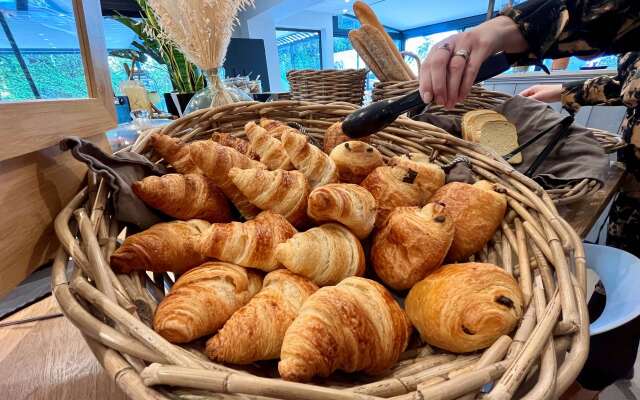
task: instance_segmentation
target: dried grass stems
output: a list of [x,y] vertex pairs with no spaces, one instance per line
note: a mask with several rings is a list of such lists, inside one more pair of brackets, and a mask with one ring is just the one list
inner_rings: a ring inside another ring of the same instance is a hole
[[168,39],[175,43],[189,60],[205,71],[220,67],[223,63],[234,26],[237,22],[237,12],[253,5],[253,0],[185,0],[181,1],[169,0],[148,0],[161,24],[163,33]]

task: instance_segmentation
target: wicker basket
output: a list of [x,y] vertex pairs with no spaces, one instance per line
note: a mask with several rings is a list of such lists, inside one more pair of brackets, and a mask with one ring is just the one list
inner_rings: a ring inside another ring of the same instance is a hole
[[[453,115],[461,117],[467,112],[479,109],[494,108],[513,96],[506,94],[487,90],[477,84],[472,89],[469,95],[462,103],[458,103],[452,110],[445,110],[442,106],[434,105],[429,108],[429,112],[438,115]],[[585,179],[575,183],[551,189],[547,191],[557,205],[564,205],[582,200],[598,191],[602,186],[598,180]],[[372,96],[373,101],[377,101],[400,96],[418,89],[418,81],[403,81],[401,82],[379,82],[375,84]],[[621,136],[599,129],[589,128],[607,154],[614,152],[627,145]]]
[[336,102],[345,102],[357,105],[361,105],[363,101],[365,80],[368,71],[364,69],[346,69],[344,70],[293,70],[288,72],[287,76],[290,86],[291,95],[293,100],[309,101],[326,104]]
[[[132,400],[167,399],[259,399],[356,400],[388,398],[401,399],[456,399],[468,394],[471,398],[490,382],[495,382],[488,399],[507,399],[518,397],[534,400],[553,398],[564,392],[580,371],[588,353],[589,325],[585,299],[586,277],[584,251],[579,237],[559,215],[551,198],[537,184],[478,146],[455,137],[434,126],[402,117],[372,138],[372,143],[386,156],[418,151],[430,155],[433,162],[443,165],[459,154],[469,157],[476,176],[505,185],[509,208],[501,227],[493,239],[474,259],[499,265],[518,279],[528,306],[520,325],[511,337],[504,336],[482,353],[446,357],[428,346],[406,350],[396,367],[381,376],[342,375],[339,382],[330,378],[313,384],[292,383],[273,378],[273,363],[262,363],[247,370],[238,370],[209,362],[197,346],[180,347],[167,342],[149,327],[156,303],[150,292],[162,296],[173,282],[169,274],[155,274],[152,280],[147,273],[114,274],[107,261],[116,247],[120,228],[106,205],[109,194],[106,186],[90,175],[88,187],[77,194],[56,219],[55,228],[62,245],[54,262],[53,291],[65,315],[83,334],[90,348],[108,373]],[[269,103],[237,103],[213,109],[201,110],[175,121],[168,126],[145,132],[132,147],[133,151],[149,155],[146,143],[152,131],[189,140],[204,139],[217,130],[241,135],[244,123],[263,117],[301,124],[311,137],[321,138],[326,127],[355,110],[347,104],[324,105],[291,100]],[[66,268],[71,256],[72,269]]]

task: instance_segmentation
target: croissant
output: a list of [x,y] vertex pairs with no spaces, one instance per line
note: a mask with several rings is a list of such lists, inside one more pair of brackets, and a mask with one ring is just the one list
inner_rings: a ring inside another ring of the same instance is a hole
[[276,258],[285,268],[310,279],[320,286],[333,285],[350,276],[359,276],[363,274],[365,267],[364,251],[357,237],[346,228],[338,224],[330,223],[296,234],[285,242],[278,245],[276,249]]
[[337,167],[339,177],[341,182],[359,184],[377,167],[384,165],[383,159],[381,153],[369,144],[359,141],[347,141],[335,147],[330,153],[330,157],[335,163]]
[[376,202],[373,196],[363,187],[353,184],[329,184],[314,189],[309,196],[307,208],[307,214],[313,219],[319,222],[325,222],[336,221],[348,227],[359,239],[363,239],[367,237],[373,229],[376,218]]
[[[330,154],[335,147],[342,143],[352,140],[349,136],[345,135],[342,130],[342,122],[336,122],[328,128],[325,132],[323,142],[323,149],[325,153]],[[366,143],[369,142],[368,137],[358,139],[361,141]]]
[[171,271],[179,274],[204,262],[205,258],[198,250],[196,245],[202,233],[211,226],[207,221],[194,219],[187,221],[177,221],[156,224],[146,230],[127,237],[121,246],[111,255],[110,263],[114,270],[120,273],[128,273],[134,270],[141,270],[159,272]]
[[306,136],[292,131],[285,131],[281,138],[284,146],[294,166],[307,177],[312,189],[323,184],[338,182],[338,175],[336,166],[329,156],[316,147],[308,143]]
[[439,189],[430,201],[445,204],[447,213],[453,218],[455,229],[454,239],[446,259],[453,261],[460,261],[467,260],[469,256],[481,250],[486,243],[492,238],[503,220],[507,206],[507,201],[503,189],[494,184],[487,181],[479,181],[472,185],[460,182],[452,182]]
[[409,289],[417,282],[424,278],[431,271],[441,266],[453,241],[454,231],[453,219],[447,216],[445,206],[435,203],[430,203],[421,209],[414,207],[398,207],[390,213],[383,228],[375,234],[371,252],[371,260],[376,273],[387,286],[397,290]]
[[244,306],[234,313],[217,334],[206,342],[206,354],[215,361],[239,364],[247,364],[260,360],[266,360],[279,358],[283,339],[286,331],[295,318],[306,299],[319,288],[310,281],[285,269],[280,269],[267,274],[264,280],[262,289]]
[[378,227],[382,226],[388,215],[394,208],[399,207],[424,206],[427,202],[431,194],[424,191],[424,186],[417,183],[419,173],[414,170],[396,166],[383,166],[377,168],[362,181],[361,186],[368,190],[372,194],[376,201],[378,211],[375,226]]
[[424,197],[424,201],[428,201],[437,190],[445,184],[446,175],[442,168],[435,164],[430,162],[427,156],[421,153],[410,153],[407,155],[399,156],[395,156],[389,159],[389,165],[397,166],[418,172],[414,182],[420,187]]
[[198,141],[190,144],[190,151],[193,161],[207,177],[211,178],[214,182],[232,202],[245,218],[251,218],[259,213],[259,209],[250,203],[232,182],[228,176],[229,170],[234,167],[243,169],[254,168],[265,168],[262,163],[252,160],[232,148],[224,146],[210,140],[208,141]]
[[177,138],[170,137],[166,135],[157,133],[153,133],[150,138],[150,144],[159,155],[166,161],[173,166],[176,171],[183,174],[200,172],[190,156],[190,146]]
[[278,121],[265,118],[260,118],[259,125],[267,131],[267,133],[277,139],[280,139],[283,133],[287,131],[291,131],[297,133],[298,131],[294,128],[290,127],[283,123]]
[[447,265],[429,275],[411,289],[405,301],[407,315],[420,334],[423,340],[432,345],[452,352],[461,353],[471,352],[488,347],[501,336],[508,334],[515,328],[523,313],[523,297],[517,282],[506,272],[494,265],[483,263],[463,263]]
[[186,343],[203,336],[211,334],[220,329],[233,313],[249,301],[260,289],[262,283],[261,277],[256,273],[232,264],[221,262],[208,262],[187,272],[176,281],[168,295],[161,301],[156,310],[153,322],[154,330],[170,342],[175,343]]
[[229,176],[234,184],[251,203],[263,210],[268,210],[284,216],[293,226],[302,226],[307,219],[306,214],[307,200],[310,190],[308,183],[303,174],[297,171],[288,171],[282,170],[270,171],[262,169],[244,169],[232,168],[229,172]]
[[229,222],[231,219],[228,201],[211,179],[199,174],[168,174],[160,177],[150,176],[132,184],[132,191],[148,205],[161,211],[165,214],[181,220],[196,219],[201,219],[211,222]]
[[236,150],[242,154],[253,160],[259,160],[258,156],[255,152],[251,150],[250,145],[248,141],[231,135],[227,133],[217,133],[213,135],[210,139],[224,146],[230,147]]
[[326,377],[337,369],[347,372],[363,371],[372,374],[380,373],[396,363],[402,351],[406,348],[411,331],[411,326],[406,315],[387,290],[379,283],[363,278],[351,277],[342,281],[336,286],[325,287],[312,294],[303,305],[298,315],[286,332],[283,342],[278,369],[282,379],[301,382],[308,381],[314,376]]
[[269,211],[263,211],[254,219],[243,223],[235,222],[224,224],[213,224],[201,237],[197,246],[203,255],[209,257],[247,267],[257,268],[268,272],[276,269],[280,266],[275,257],[276,246],[290,238],[296,233],[295,228],[282,216]]
[[250,122],[245,125],[245,132],[251,144],[251,149],[259,155],[261,161],[269,170],[283,169],[287,170],[294,169],[287,153],[284,148],[283,144],[276,138],[268,134],[266,130],[254,122]]

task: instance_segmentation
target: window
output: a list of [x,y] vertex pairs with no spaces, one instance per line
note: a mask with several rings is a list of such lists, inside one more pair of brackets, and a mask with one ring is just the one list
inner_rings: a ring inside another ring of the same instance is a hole
[[87,97],[88,93],[80,51],[72,0],[43,1],[35,0],[0,0],[0,101],[13,101],[37,99],[70,98],[80,98]]
[[289,85],[285,75],[291,70],[310,69],[322,69],[321,40],[320,35],[320,31],[312,30],[304,30],[277,28],[276,33],[282,88],[285,92],[289,90]]
[[[426,36],[420,36],[412,37],[406,40],[405,45],[406,50],[415,54],[419,57],[421,61],[425,59],[431,49],[432,46],[444,39],[461,31],[459,30],[452,30],[449,31],[431,34]],[[419,68],[415,61],[409,61],[408,63],[416,75]]]

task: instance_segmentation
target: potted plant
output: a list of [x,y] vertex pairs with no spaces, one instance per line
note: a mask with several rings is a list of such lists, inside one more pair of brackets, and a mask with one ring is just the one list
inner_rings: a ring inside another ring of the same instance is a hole
[[156,16],[146,0],[136,0],[142,13],[142,18],[136,19],[120,15],[113,17],[118,21],[133,31],[140,40],[135,40],[131,42],[132,49],[111,51],[111,55],[141,62],[150,57],[158,63],[166,65],[174,91],[173,93],[165,93],[164,96],[168,111],[174,115],[179,115],[176,103],[183,111],[195,92],[202,90],[205,86],[205,78],[197,66],[187,60],[174,44],[163,35]]

